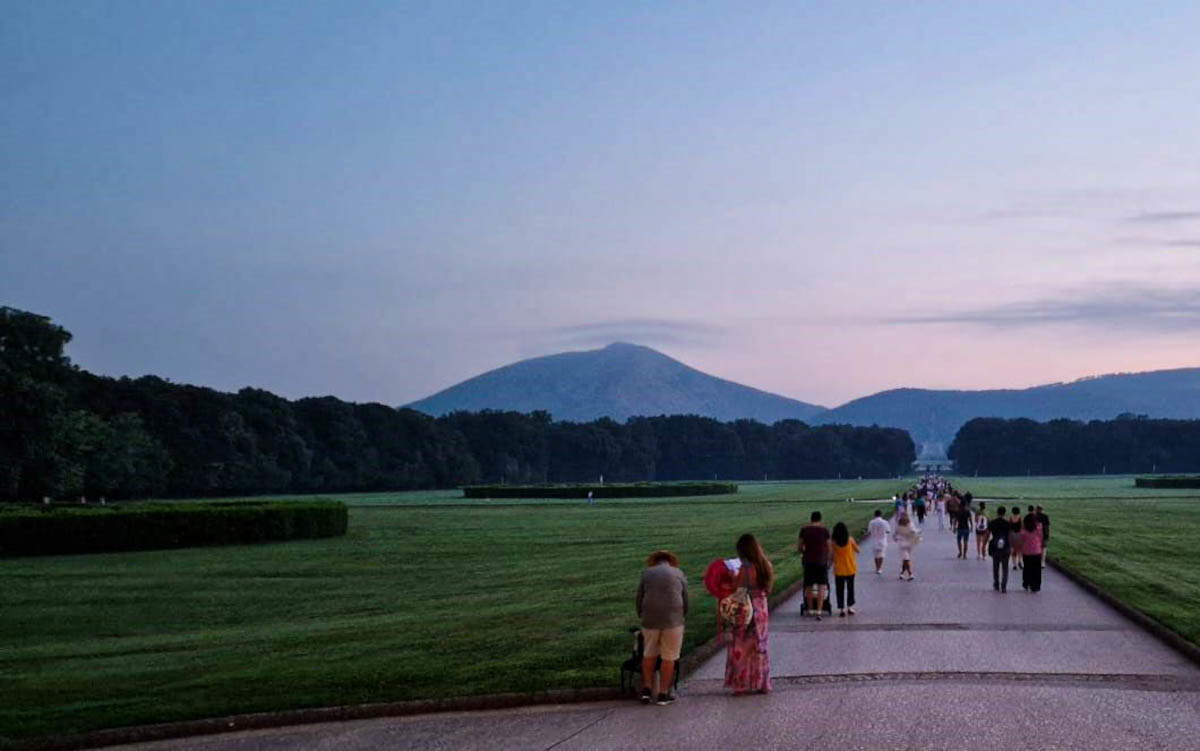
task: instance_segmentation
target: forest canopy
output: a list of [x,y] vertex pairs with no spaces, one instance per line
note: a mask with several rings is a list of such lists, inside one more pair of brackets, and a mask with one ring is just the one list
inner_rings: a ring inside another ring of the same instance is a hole
[[339,492],[442,488],[478,483],[610,481],[772,479],[893,476],[906,472],[915,458],[914,444],[906,431],[892,428],[808,425],[792,419],[768,425],[750,420],[728,422],[692,415],[636,417],[621,423],[605,418],[585,423],[554,421],[547,412],[458,412],[440,418],[376,403],[350,403],[328,396],[289,400],[260,389],[246,388],[234,393],[175,383],[154,376],[113,378],[92,374],[73,365],[63,352],[72,335],[43,316],[0,306],[0,500],[37,500],[43,497],[107,496],[113,498],[220,496],[243,494]]
[[1143,415],[1123,414],[1112,420],[1081,421],[1065,419],[1038,422],[1028,419],[976,418],[963,425],[947,453],[960,473],[1000,476],[1017,475],[1059,475],[1156,473],[1187,472],[1200,468],[1200,420],[1150,419]]

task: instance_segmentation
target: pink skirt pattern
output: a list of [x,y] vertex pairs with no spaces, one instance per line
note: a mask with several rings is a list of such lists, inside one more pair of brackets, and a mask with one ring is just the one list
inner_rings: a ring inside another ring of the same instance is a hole
[[768,634],[769,618],[766,594],[760,590],[751,594],[755,612],[753,624],[748,628],[724,633],[727,645],[727,659],[724,685],[737,693],[757,692],[766,693],[771,691],[770,668],[768,645]]

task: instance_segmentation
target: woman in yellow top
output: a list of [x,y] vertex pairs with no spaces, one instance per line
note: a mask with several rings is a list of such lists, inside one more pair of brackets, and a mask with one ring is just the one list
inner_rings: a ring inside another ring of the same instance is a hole
[[833,529],[832,534],[833,563],[834,567],[837,606],[840,610],[839,617],[845,617],[847,613],[855,614],[854,578],[857,572],[856,556],[859,551],[859,546],[849,534],[846,525],[842,522],[838,522]]

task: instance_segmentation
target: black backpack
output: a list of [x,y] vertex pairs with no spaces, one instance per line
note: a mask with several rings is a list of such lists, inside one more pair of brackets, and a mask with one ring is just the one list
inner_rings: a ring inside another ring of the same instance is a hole
[[989,554],[993,556],[1002,555],[1008,551],[1009,529],[1007,523],[1002,532],[993,532],[992,538],[989,544]]

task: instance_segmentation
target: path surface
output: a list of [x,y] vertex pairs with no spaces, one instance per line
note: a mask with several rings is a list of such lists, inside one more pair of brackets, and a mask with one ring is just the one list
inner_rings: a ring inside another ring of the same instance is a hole
[[[724,652],[701,667],[682,687],[680,700],[668,708],[620,702],[374,720],[248,732],[120,747],[127,750],[178,749],[233,751],[300,749],[682,749],[723,747],[885,749],[1177,749],[1200,746],[1200,670],[1057,573],[1047,569],[1041,594],[1023,593],[1017,570],[1005,596],[991,590],[990,561],[956,560],[952,535],[928,528],[916,552],[916,582],[897,581],[898,558],[891,549],[884,576],[876,576],[867,550],[859,558],[858,615],[814,621],[799,614],[800,598],[794,598],[771,615],[772,695],[731,698],[722,688]],[[1004,718],[999,724],[985,721],[992,711]]]

